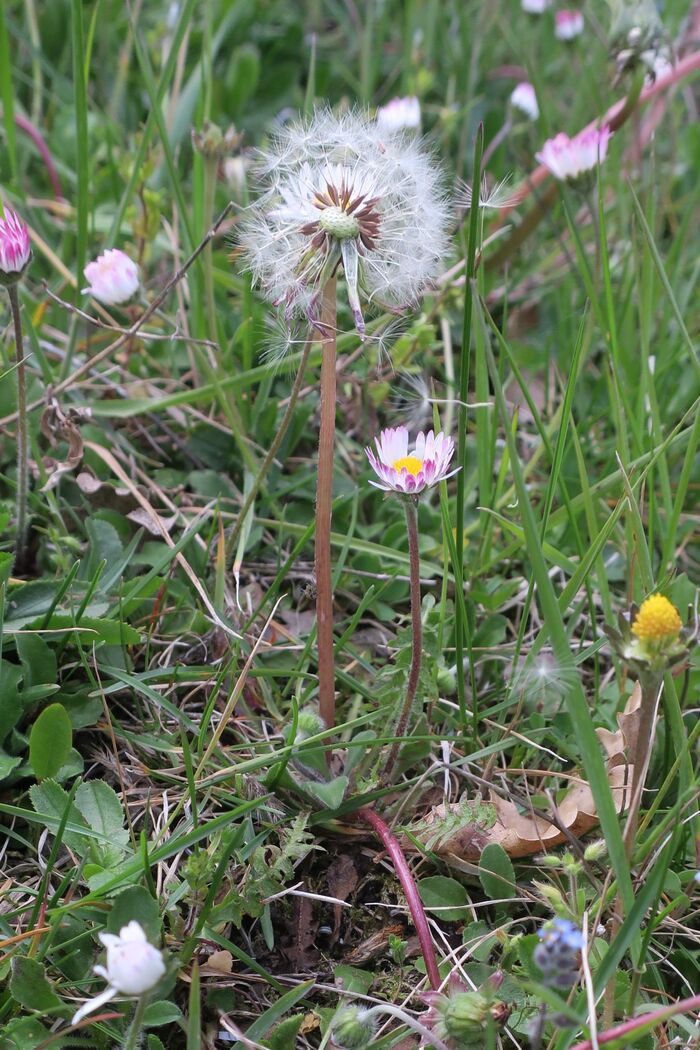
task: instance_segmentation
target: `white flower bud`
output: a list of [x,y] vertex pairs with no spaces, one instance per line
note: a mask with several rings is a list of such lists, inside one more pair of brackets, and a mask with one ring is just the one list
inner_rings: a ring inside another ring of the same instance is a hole
[[82,290],[84,294],[88,294],[108,305],[124,303],[133,296],[139,287],[139,274],[137,265],[125,253],[118,249],[109,249],[84,268],[84,275],[90,286]]
[[93,968],[95,973],[104,978],[108,983],[107,989],[83,1005],[74,1015],[72,1022],[74,1026],[87,1015],[119,995],[141,996],[152,990],[165,974],[166,968],[162,953],[147,940],[144,930],[137,921],[133,920],[121,929],[118,935],[100,933],[99,938],[107,950],[106,966],[98,965]]

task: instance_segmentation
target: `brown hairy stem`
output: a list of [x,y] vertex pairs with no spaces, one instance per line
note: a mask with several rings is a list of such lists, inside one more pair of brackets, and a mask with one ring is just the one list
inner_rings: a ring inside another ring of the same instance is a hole
[[422,656],[422,632],[421,609],[420,570],[417,513],[417,501],[413,498],[405,500],[405,508],[409,547],[411,611],[412,629],[412,657],[405,697],[395,731],[396,737],[387,760],[382,779],[388,783],[394,767],[401,744],[401,738],[405,735],[416,693],[420,675]]
[[335,689],[333,623],[333,598],[331,552],[331,521],[335,431],[336,391],[336,280],[333,276],[323,288],[320,320],[322,353],[321,366],[319,447],[317,483],[315,544],[316,605],[319,691],[319,713],[328,729],[333,729],[335,722]]

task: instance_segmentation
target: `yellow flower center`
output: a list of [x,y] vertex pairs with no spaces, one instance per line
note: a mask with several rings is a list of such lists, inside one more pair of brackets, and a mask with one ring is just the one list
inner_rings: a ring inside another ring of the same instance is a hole
[[682,623],[678,611],[668,599],[658,593],[649,597],[643,602],[631,629],[634,634],[640,639],[661,639],[676,635],[681,631]]
[[404,469],[412,476],[416,476],[423,466],[423,461],[415,456],[409,455],[393,461],[393,468],[399,473]]

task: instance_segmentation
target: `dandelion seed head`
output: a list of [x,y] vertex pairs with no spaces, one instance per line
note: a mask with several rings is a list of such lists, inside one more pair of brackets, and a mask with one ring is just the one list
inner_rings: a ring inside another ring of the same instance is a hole
[[267,298],[283,307],[288,317],[299,316],[313,319],[321,289],[332,275],[342,271],[357,330],[364,337],[363,302],[399,307],[414,303],[438,273],[447,249],[449,212],[440,170],[421,142],[401,133],[386,134],[375,121],[357,112],[337,115],[326,109],[318,111],[310,121],[293,122],[278,129],[269,150],[259,155],[256,172],[263,188],[260,198],[249,210],[240,236],[249,270]]
[[[519,202],[518,195],[508,193],[508,188],[511,176],[509,174],[489,187],[485,172],[482,176],[479,198],[479,206],[483,208],[499,209],[513,207]],[[457,200],[458,205],[467,209],[472,206],[473,194],[472,185],[462,182]]]

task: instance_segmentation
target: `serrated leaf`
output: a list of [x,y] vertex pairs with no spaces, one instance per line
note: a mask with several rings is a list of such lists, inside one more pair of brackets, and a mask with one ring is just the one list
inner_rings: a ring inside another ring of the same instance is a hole
[[75,805],[91,828],[107,838],[117,851],[124,852],[128,843],[128,833],[125,827],[125,815],[121,802],[113,789],[102,780],[81,783],[75,792]]
[[55,776],[68,759],[72,746],[72,726],[67,712],[61,704],[55,703],[44,709],[33,724],[29,740],[29,762],[37,778],[43,780]]
[[25,1008],[45,1013],[63,1009],[63,1004],[61,1000],[56,994],[46,976],[43,965],[36,960],[20,954],[12,960],[12,974],[10,982],[10,992],[14,1000]]

